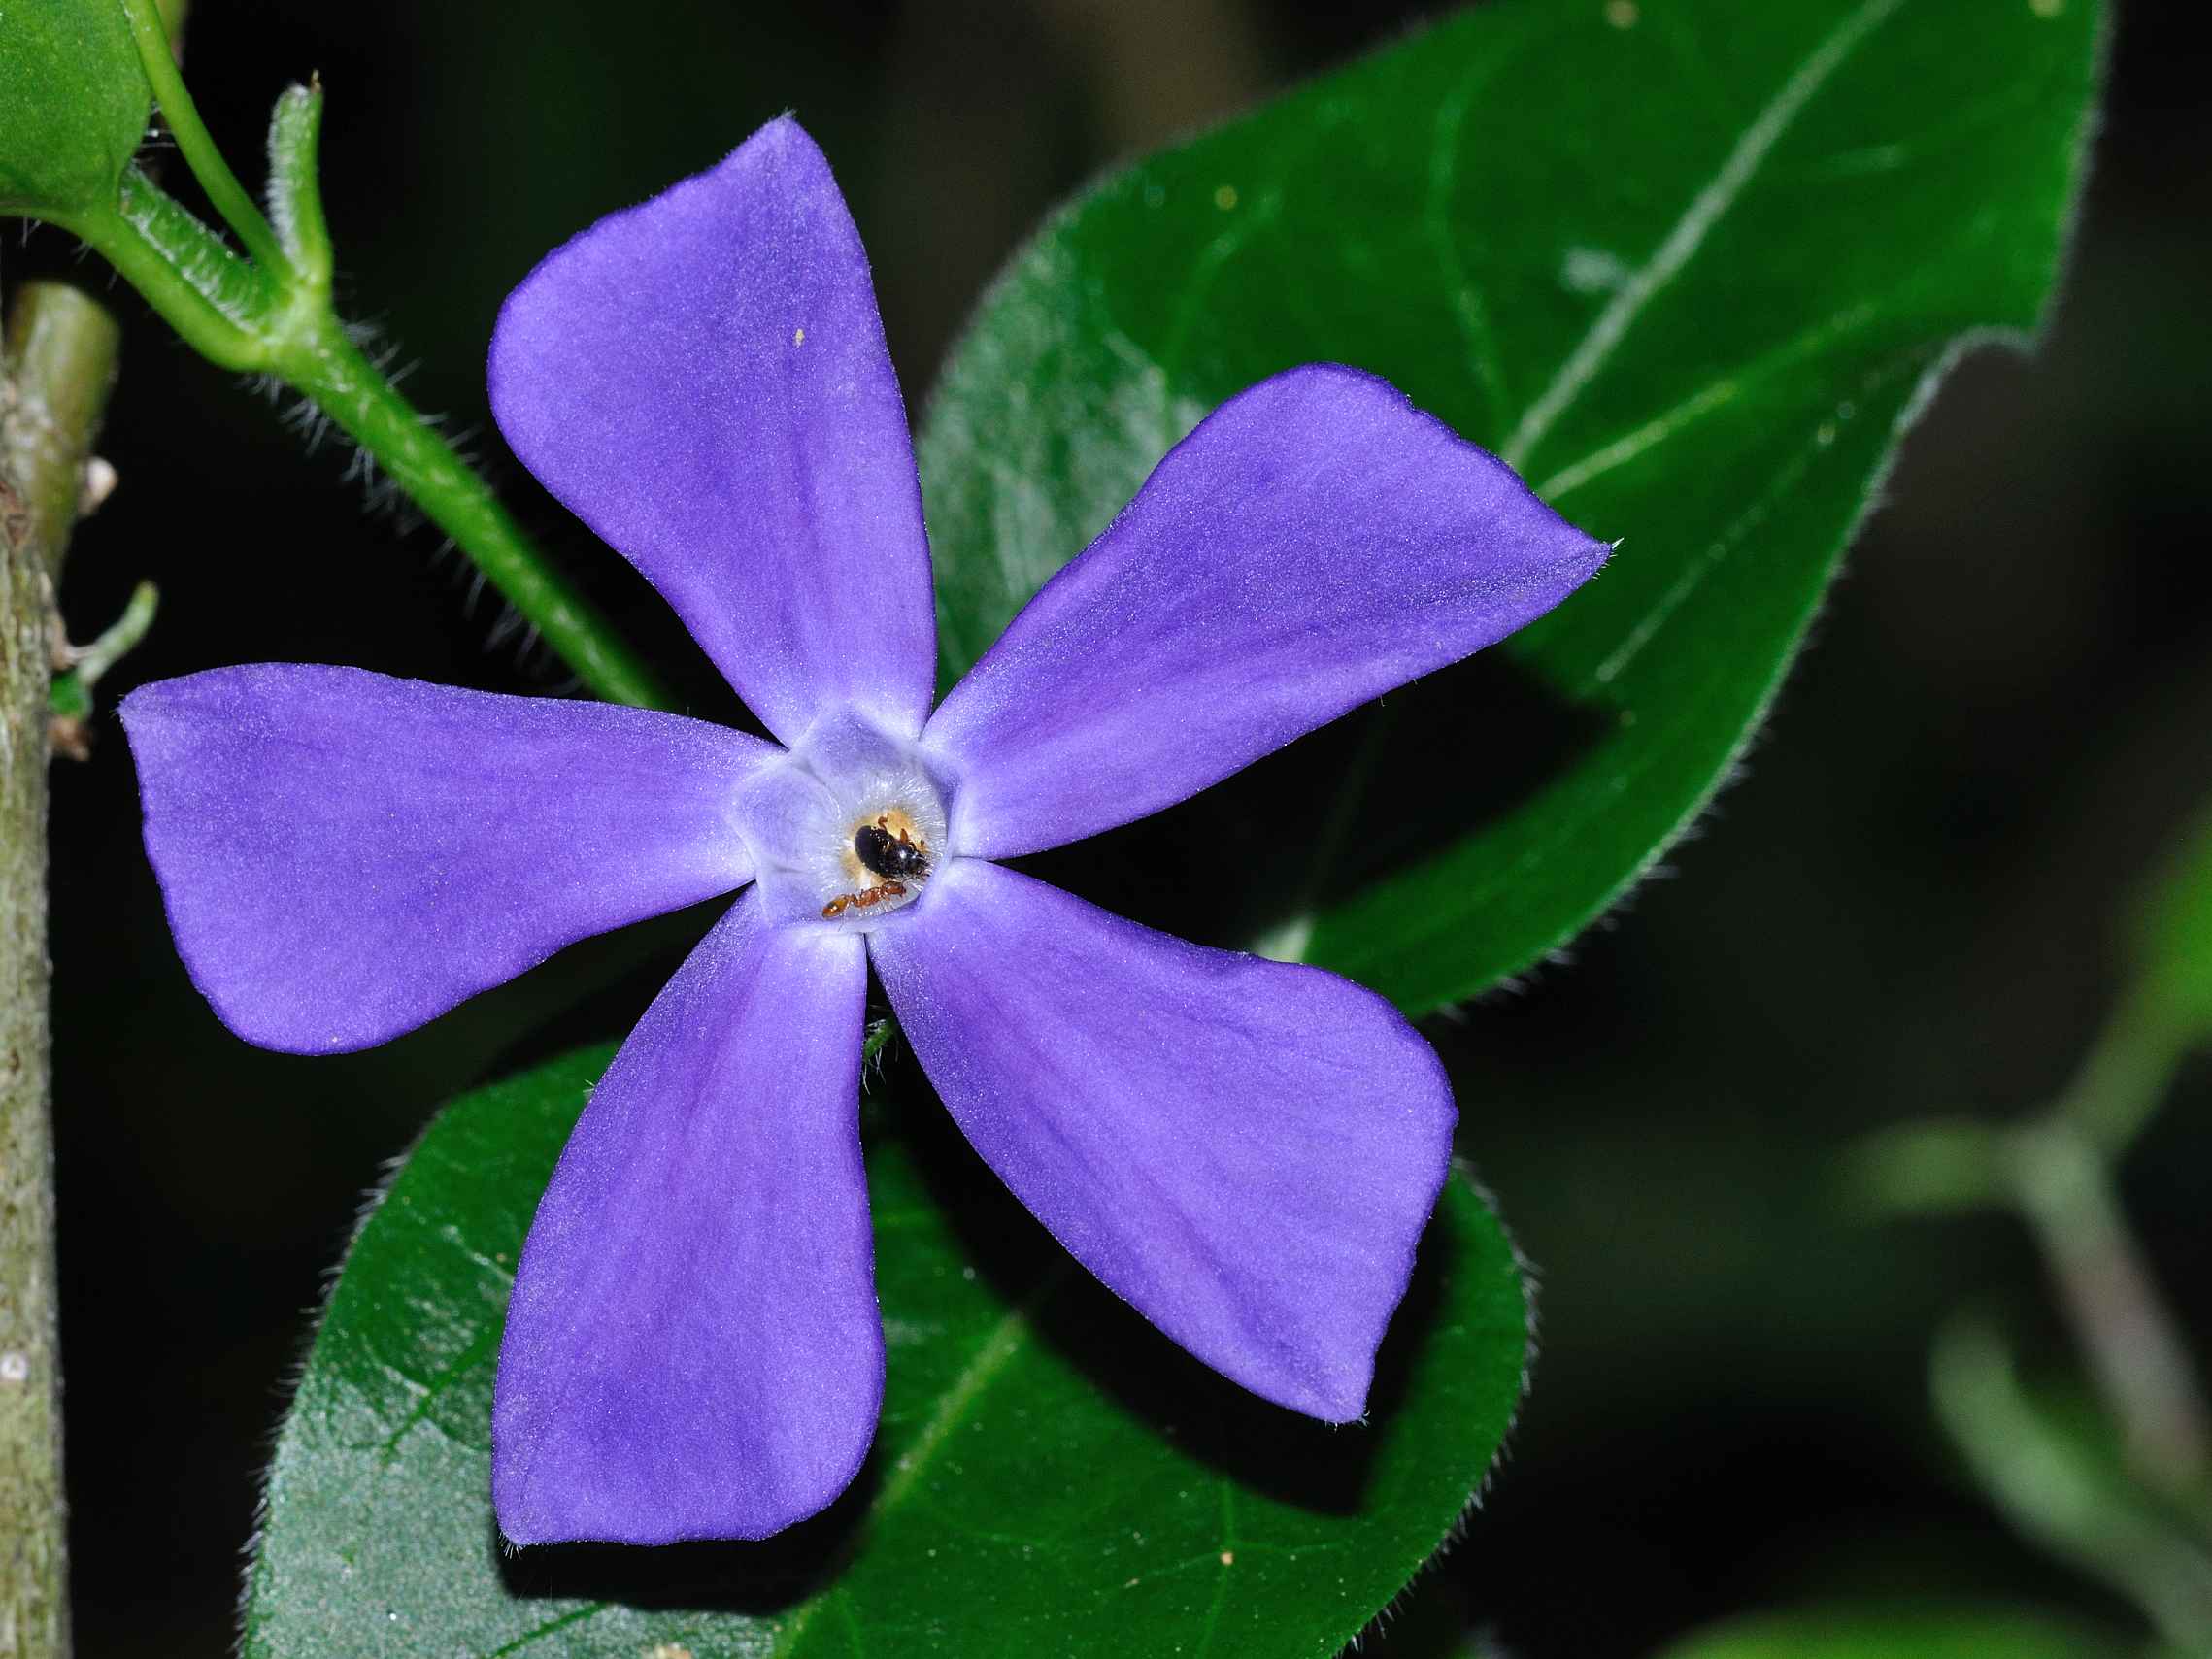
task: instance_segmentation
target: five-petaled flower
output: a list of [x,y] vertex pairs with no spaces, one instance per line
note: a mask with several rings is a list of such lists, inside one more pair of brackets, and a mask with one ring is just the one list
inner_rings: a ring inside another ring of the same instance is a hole
[[593,226],[547,258],[505,305],[489,355],[493,411],[518,456],[655,585],[781,746],[700,721],[628,708],[465,692],[329,666],[250,665],[145,686],[121,710],[142,778],[147,841],[182,956],[221,1018],[243,1038],[288,1052],[339,1052],[385,1041],[589,934],[734,890],[738,897],[642,1018],[593,1094],[538,1208],[516,1276],[495,1385],[493,1484],[498,1522],[514,1542],[763,1537],[822,1508],[855,1477],[874,1435],[885,1367],[855,1103],[870,963],[922,1065],[976,1150],[1071,1253],[1187,1349],[1264,1399],[1334,1422],[1361,1416],[1376,1351],[1446,1174],[1456,1107],[1433,1051],[1384,1000],[1324,971],[1195,946],[1114,916],[997,861],[1072,842],[1172,805],[1366,700],[1496,641],[1562,600],[1607,553],[1557,517],[1502,465],[1364,373],[1319,365],[1283,372],[1225,403],[1172,450],[1104,534],[1044,587],[935,711],[932,579],[907,423],[857,234],[819,149],[785,118],[704,174]]

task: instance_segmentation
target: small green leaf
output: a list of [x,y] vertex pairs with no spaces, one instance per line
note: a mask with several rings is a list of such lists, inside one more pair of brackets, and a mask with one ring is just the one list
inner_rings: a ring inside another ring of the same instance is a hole
[[2212,1034],[2212,813],[2200,817],[2157,877],[2139,908],[2134,936],[2136,970],[2141,994],[2161,1024],[2181,1040],[2193,1042]]
[[1423,1245],[1421,1271],[1386,1346],[1369,1425],[1334,1430],[1259,1403],[1192,1361],[1083,1274],[993,1181],[935,1108],[869,1136],[869,1168],[889,1373],[878,1445],[851,1493],[823,1516],[764,1544],[500,1551],[487,1500],[489,1398],[510,1274],[542,1185],[608,1051],[573,1055],[456,1102],[432,1125],[354,1241],[279,1439],[246,1609],[246,1655],[397,1653],[643,1656],[665,1642],[695,1655],[1159,1653],[1328,1659],[1394,1594],[1456,1523],[1495,1452],[1521,1393],[1525,1308],[1512,1248],[1480,1198],[1456,1178]]
[[1272,821],[1328,867],[1273,883],[1286,908],[1264,923],[1273,949],[1348,973],[1416,1012],[1475,993],[1562,944],[1620,895],[1702,809],[1764,711],[1897,440],[1961,339],[2034,326],[2046,304],[2074,205],[2102,20],[2097,0],[1669,0],[1633,6],[1506,0],[1469,12],[1197,140],[1107,177],[1051,221],[1004,272],[950,360],[919,448],[938,565],[945,674],[962,673],[1049,575],[1101,530],[1169,447],[1211,408],[1252,382],[1304,360],[1340,360],[1382,374],[1468,437],[1499,451],[1582,528],[1623,544],[1599,579],[1508,646],[1387,699],[1388,726],[1371,712],[1290,819],[1231,802],[1223,821]]
[[129,25],[114,0],[8,0],[0,8],[0,214],[64,215],[113,206],[119,175],[146,134],[151,100]]
[[2138,1646],[2048,1613],[2010,1609],[1973,1608],[1882,1610],[1852,1607],[1829,1607],[1739,1620],[1696,1634],[1665,1649],[1659,1659],[2127,1659]]

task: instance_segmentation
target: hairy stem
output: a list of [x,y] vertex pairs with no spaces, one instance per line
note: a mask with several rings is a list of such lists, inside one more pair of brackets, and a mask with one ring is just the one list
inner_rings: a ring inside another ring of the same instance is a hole
[[171,42],[172,30],[155,0],[119,0],[138,46],[140,58],[160,113],[186,164],[221,218],[232,227],[254,259],[272,272],[289,273],[287,257],[266,217],[224,160],[187,94]]
[[620,639],[608,618],[550,564],[483,480],[353,343],[318,289],[272,289],[263,271],[237,258],[169,197],[136,174],[127,176],[117,212],[84,217],[68,225],[100,251],[185,342],[219,366],[273,375],[304,395],[350,436],[490,581],[595,694],[608,700],[645,707],[671,708],[672,697]]
[[608,700],[646,707],[670,708],[670,696],[581,592],[550,566],[486,482],[405,399],[326,312],[323,325],[287,347],[273,364],[275,372],[309,398],[368,452],[402,490],[452,539],[594,693]]
[[344,430],[463,552],[594,693],[611,701],[667,709],[672,698],[595,607],[551,566],[480,477],[360,350],[331,307],[330,251],[315,172],[322,99],[320,85],[290,88],[279,101],[271,135],[272,225],[217,149],[165,49],[166,39],[152,0],[123,0],[159,108],[184,159],[218,213],[245,246],[245,258],[137,168],[126,170],[114,205],[54,218],[99,250],[188,345],[221,367],[274,376],[304,395]]

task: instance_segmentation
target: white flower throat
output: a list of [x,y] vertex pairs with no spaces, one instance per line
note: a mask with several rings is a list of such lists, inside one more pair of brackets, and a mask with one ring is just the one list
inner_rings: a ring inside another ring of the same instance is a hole
[[757,771],[741,786],[736,803],[736,824],[754,858],[760,892],[773,919],[866,931],[917,900],[930,878],[950,855],[943,789],[914,744],[893,736],[855,712],[842,711],[820,719],[787,754]]

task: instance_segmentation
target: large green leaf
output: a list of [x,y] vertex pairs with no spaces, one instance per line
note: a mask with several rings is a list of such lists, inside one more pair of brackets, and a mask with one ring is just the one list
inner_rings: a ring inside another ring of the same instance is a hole
[[1741,1620],[1698,1634],[1665,1649],[1661,1659],[2124,1659],[2137,1645],[2050,1613],[2002,1608],[1958,1608],[1881,1610],[1852,1607],[1829,1607]]
[[888,1357],[886,1408],[875,1453],[850,1495],[822,1517],[766,1544],[541,1549],[503,1556],[488,1509],[490,1383],[512,1268],[536,1199],[607,1050],[568,1057],[455,1103],[437,1120],[359,1232],[319,1330],[277,1446],[245,1618],[247,1655],[585,1655],[642,1659],[663,1642],[693,1655],[941,1654],[1332,1655],[1400,1587],[1454,1525],[1495,1452],[1521,1390],[1525,1309],[1512,1250],[1481,1199],[1456,1179],[1423,1246],[1421,1271],[1387,1344],[1369,1427],[1334,1430],[1257,1402],[1190,1360],[1074,1267],[991,1178],[935,1110],[871,1132],[869,1165]]
[[151,100],[127,20],[116,0],[8,0],[0,6],[0,214],[66,212],[113,205],[120,173],[145,135]]
[[945,672],[961,673],[1048,575],[1104,526],[1165,450],[1211,407],[1254,380],[1303,360],[1340,359],[1383,374],[1470,438],[1498,449],[1573,520],[1623,545],[1600,580],[1502,649],[1398,695],[1297,799],[1331,805],[1265,822],[1323,868],[1279,880],[1272,948],[1350,973],[1417,1012],[1478,991],[1570,938],[1630,884],[1705,804],[1765,708],[1900,433],[1961,339],[2033,326],[2047,300],[2073,208],[2102,20],[2096,0],[1505,1],[1466,14],[1191,143],[1107,177],[1050,222],[1003,274],[951,358],[920,449],[938,564]]

